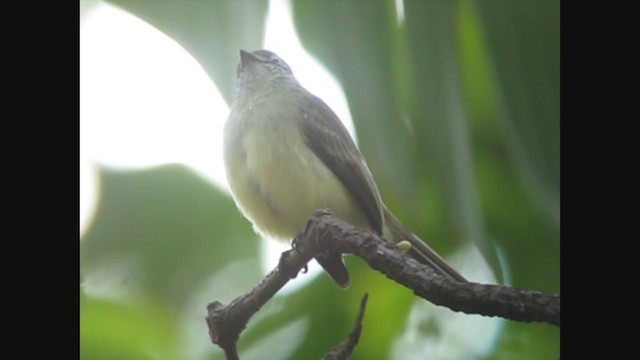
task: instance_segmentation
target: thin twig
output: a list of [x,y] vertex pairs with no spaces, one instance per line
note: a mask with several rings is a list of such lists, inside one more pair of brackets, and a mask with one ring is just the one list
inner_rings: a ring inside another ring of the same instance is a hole
[[359,341],[360,336],[362,331],[362,323],[368,297],[368,293],[367,295],[366,292],[361,301],[359,311],[354,328],[347,339],[339,345],[323,356],[322,360],[340,360],[347,359],[352,353]]

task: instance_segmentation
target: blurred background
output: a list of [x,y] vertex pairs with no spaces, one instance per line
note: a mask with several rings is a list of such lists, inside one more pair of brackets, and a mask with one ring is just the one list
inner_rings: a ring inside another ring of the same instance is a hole
[[[232,100],[239,50],[271,49],[288,62],[299,81],[333,108],[351,132],[368,161],[386,204],[404,224],[429,243],[471,281],[506,284],[520,288],[560,293],[560,1],[536,1],[295,1],[85,1],[80,1],[80,352],[83,359],[224,359],[223,353],[210,342],[204,318],[207,304],[215,299],[225,303],[251,288],[275,265],[280,252],[289,247],[268,239],[259,239],[241,216],[228,193],[222,162],[221,132]],[[353,283],[348,290],[341,290],[315,266],[291,282],[250,321],[238,344],[241,359],[316,359],[344,340],[353,327],[362,295],[370,293],[361,338],[352,359],[558,359],[561,335],[558,327],[461,314],[428,303],[369,268],[358,258],[346,257]]]

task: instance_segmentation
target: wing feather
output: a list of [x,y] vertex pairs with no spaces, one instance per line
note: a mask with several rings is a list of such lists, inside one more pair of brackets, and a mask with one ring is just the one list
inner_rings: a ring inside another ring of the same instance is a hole
[[300,128],[308,146],[336,176],[344,185],[360,205],[372,230],[382,235],[383,224],[382,205],[379,192],[364,158],[354,143],[346,129],[337,116],[321,99],[309,94],[300,108],[299,119]]

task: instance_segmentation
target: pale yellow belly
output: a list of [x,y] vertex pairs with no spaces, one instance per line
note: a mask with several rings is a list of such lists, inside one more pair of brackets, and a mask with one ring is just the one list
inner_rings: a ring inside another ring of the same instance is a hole
[[358,205],[343,185],[315,154],[304,143],[300,134],[280,128],[281,124],[271,126],[260,126],[260,132],[255,128],[244,134],[241,143],[233,149],[225,148],[225,158],[230,186],[235,199],[244,216],[250,220],[258,232],[269,237],[286,240],[291,240],[303,229],[313,212],[318,209],[329,208],[340,218],[357,226],[368,227],[366,218]]

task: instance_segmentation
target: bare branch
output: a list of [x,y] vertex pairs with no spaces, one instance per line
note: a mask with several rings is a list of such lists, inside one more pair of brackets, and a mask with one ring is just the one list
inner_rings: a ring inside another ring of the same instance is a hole
[[368,297],[368,294],[365,294],[361,300],[359,312],[356,321],[354,328],[347,339],[339,345],[323,356],[322,360],[338,360],[347,359],[352,353],[356,345],[358,344],[362,329],[362,321],[364,317],[364,314]]
[[[282,254],[278,268],[269,273],[255,288],[226,305],[216,301],[208,305],[206,318],[212,342],[223,348],[228,359],[238,359],[236,344],[239,336],[252,316],[292,278],[300,272],[312,258],[330,251],[336,251],[345,254],[353,254],[365,260],[371,267],[398,283],[412,290],[417,295],[437,305],[445,306],[454,311],[489,316],[497,316],[521,322],[546,322],[560,327],[560,295],[512,288],[505,286],[456,281],[442,276],[426,265],[420,263],[407,255],[377,235],[364,229],[358,228],[336,218],[327,209],[315,212],[305,229],[294,241],[293,249]],[[363,303],[361,312],[365,309]]]
[[298,243],[307,242],[321,242],[324,248],[356,255],[366,261],[370,267],[382,273],[389,278],[410,289],[417,295],[437,305],[445,306],[454,311],[489,316],[497,316],[521,322],[544,322],[558,326],[560,325],[560,294],[547,294],[535,291],[523,290],[500,285],[482,284],[470,282],[459,282],[442,276],[426,265],[422,264],[400,251],[396,247],[375,234],[363,229],[357,228],[334,217],[329,211],[317,211],[312,217],[302,237],[297,238]]
[[212,342],[218,345],[223,349],[228,360],[238,360],[236,344],[240,334],[244,329],[250,318],[279,290],[289,281],[288,277],[284,276],[276,269],[268,274],[259,284],[250,291],[236,298],[229,305],[224,305],[216,300],[207,306],[207,312],[206,321],[209,328],[209,334]]

